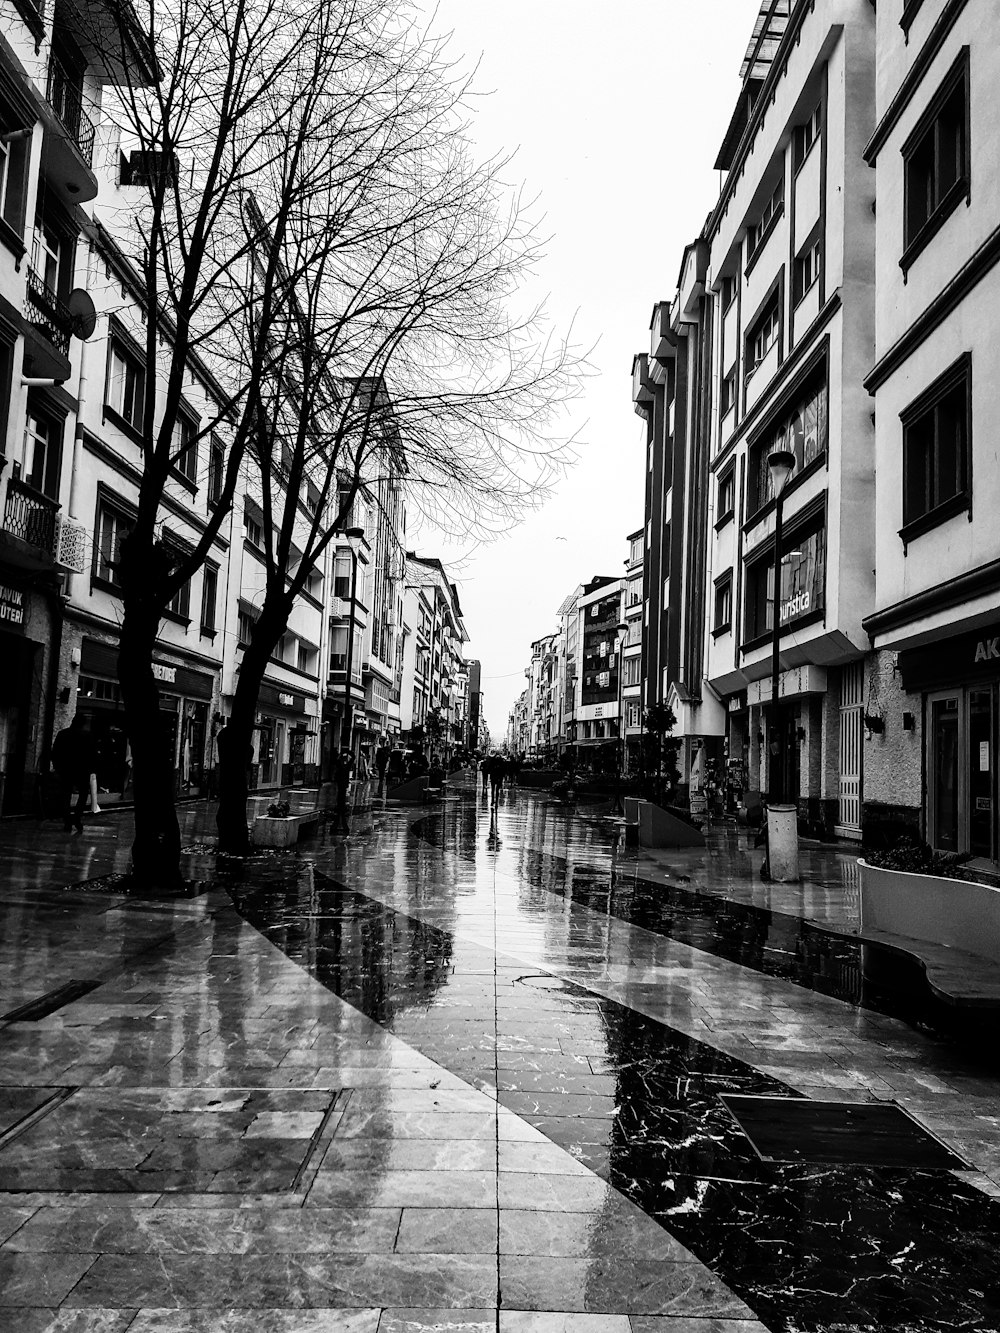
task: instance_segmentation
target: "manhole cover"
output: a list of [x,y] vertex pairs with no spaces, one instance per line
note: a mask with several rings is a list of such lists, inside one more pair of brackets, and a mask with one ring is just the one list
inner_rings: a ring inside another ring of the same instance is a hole
[[721,1094],[721,1098],[763,1160],[778,1162],[804,1162],[885,1166],[919,1169],[970,1169],[967,1163],[946,1147],[897,1104],[882,1102],[857,1104],[823,1101]]
[[568,989],[568,984],[560,978],[549,975],[525,975],[517,978],[517,982],[541,989],[558,990]]

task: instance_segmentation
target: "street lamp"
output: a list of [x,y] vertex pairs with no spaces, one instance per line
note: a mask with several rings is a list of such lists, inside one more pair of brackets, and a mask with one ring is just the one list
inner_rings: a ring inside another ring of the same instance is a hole
[[767,819],[768,847],[768,874],[773,881],[785,882],[798,881],[797,808],[793,793],[791,803],[785,804],[784,777],[784,746],[780,720],[779,687],[780,668],[779,657],[780,644],[783,492],[795,465],[795,454],[786,450],[777,450],[768,455],[775,505],[774,561],[772,616],[771,696],[769,714],[769,793]]
[[354,638],[356,614],[358,555],[357,543],[365,537],[364,529],[357,527],[347,528],[345,535],[348,541],[352,567],[348,637],[344,691],[344,719],[341,738],[341,749],[350,751],[352,743],[353,709],[351,694],[352,683]]

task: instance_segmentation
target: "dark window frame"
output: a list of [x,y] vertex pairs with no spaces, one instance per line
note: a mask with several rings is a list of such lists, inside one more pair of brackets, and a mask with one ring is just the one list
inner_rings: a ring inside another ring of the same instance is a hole
[[[145,357],[129,334],[120,327],[116,321],[112,321],[108,337],[103,405],[103,419],[111,422],[130,438],[139,443],[143,442],[142,425],[144,418],[148,385],[148,376]],[[117,353],[123,362],[141,375],[141,401],[138,411],[138,425],[132,418],[125,415],[109,401],[112,379],[112,358]]]
[[[900,413],[902,458],[902,494],[903,524],[898,534],[906,547],[910,541],[963,512],[972,517],[973,474],[972,353],[966,352],[954,362]],[[917,513],[912,512],[911,497],[913,462],[911,456],[913,449],[908,438],[918,425],[934,414],[934,452],[938,454],[938,410],[945,401],[960,388],[963,394],[961,457],[957,459],[961,484],[954,492]]]
[[[824,540],[821,598],[820,603],[805,613],[786,620],[779,630],[779,639],[811,624],[825,619],[828,566],[828,532],[826,498],[825,494],[790,518],[783,536],[783,561],[789,555],[792,544],[804,542],[821,532]],[[742,652],[752,651],[773,639],[773,623],[760,629],[757,619],[759,592],[755,582],[763,577],[765,610],[760,620],[766,623],[767,573],[774,565],[774,541],[772,536],[755,550],[744,566],[743,631]],[[780,599],[780,580],[776,580],[779,595],[771,600],[776,604]]]
[[[219,567],[212,562],[205,562],[202,573],[202,584],[200,614],[200,633],[213,639],[218,630],[218,581]],[[206,582],[209,578],[213,579],[213,593],[210,603],[207,595],[207,586]],[[210,619],[206,617],[206,610],[210,610]]]
[[[736,468],[734,459],[725,469],[720,472],[717,481],[717,516],[714,530],[719,531],[734,519],[736,499]],[[726,506],[726,491],[731,488]]]
[[[712,633],[714,639],[732,631],[733,603],[733,569],[731,567],[714,580],[713,615]],[[725,613],[724,618],[720,618],[720,609],[725,603]]]
[[[914,262],[964,199],[967,205],[971,202],[971,128],[969,60],[970,50],[967,46],[962,49],[901,148],[904,181],[903,224],[904,247],[899,264],[905,276]],[[939,182],[935,179],[936,200],[920,223],[914,228],[911,217],[913,198],[913,176],[918,153],[925,148],[929,138],[933,140],[934,176],[940,171],[940,127],[944,111],[956,96],[962,107],[960,159],[955,180],[941,192]]]
[[[101,540],[102,514],[106,511],[112,512],[127,525],[133,526],[138,516],[138,509],[122,500],[102,482],[99,483],[96,503],[91,570],[91,587],[97,587],[115,594],[121,594],[121,583],[116,577],[109,578],[100,572],[103,555]],[[120,562],[108,560],[109,566]]]

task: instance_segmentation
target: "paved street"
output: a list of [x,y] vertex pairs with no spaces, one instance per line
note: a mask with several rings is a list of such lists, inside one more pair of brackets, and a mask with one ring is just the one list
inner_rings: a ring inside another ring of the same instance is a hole
[[[216,874],[206,806],[183,812],[189,872],[203,891],[171,901],[121,896],[104,877],[126,865],[129,815],[106,816],[77,839],[27,821],[0,825],[3,1022],[0,1047],[0,1321],[16,1333],[190,1333],[194,1330],[381,1333],[435,1329],[544,1333],[752,1333],[768,1330],[1000,1329],[1000,1103],[993,1042],[912,994],[876,990],[862,979],[852,856],[842,849],[806,847],[802,886],[764,886],[745,833],[714,831],[706,851],[635,856],[601,805],[568,810],[541,793],[505,792],[496,813],[470,784],[433,809],[378,810],[345,840],[329,837]],[[895,1138],[816,1140],[793,1115],[782,1145],[758,1153],[739,1124],[754,1108],[744,1097],[856,1106],[895,1101],[936,1137],[904,1149]]]

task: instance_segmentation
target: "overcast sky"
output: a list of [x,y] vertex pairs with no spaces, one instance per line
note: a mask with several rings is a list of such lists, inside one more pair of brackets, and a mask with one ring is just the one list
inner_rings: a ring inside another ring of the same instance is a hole
[[[576,341],[591,346],[594,371],[567,425],[580,433],[579,460],[541,511],[531,515],[504,540],[474,554],[455,572],[470,642],[467,653],[482,662],[485,715],[495,743],[502,743],[511,705],[523,688],[531,641],[555,629],[557,606],[574,587],[596,575],[621,575],[628,533],[643,525],[643,426],[631,407],[631,355],[648,348],[651,305],[674,294],[683,246],[696,237],[719,191],[714,161],[739,90],[739,68],[759,6],[758,0],[505,0],[439,0],[435,28],[453,33],[452,54],[479,60],[477,118],[475,136],[485,152],[517,149],[516,172],[542,204],[549,243],[538,285],[558,326],[576,318]],[[432,553],[453,561],[460,552],[444,548]]]

